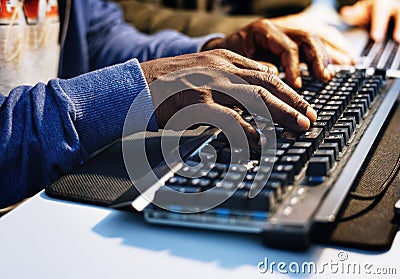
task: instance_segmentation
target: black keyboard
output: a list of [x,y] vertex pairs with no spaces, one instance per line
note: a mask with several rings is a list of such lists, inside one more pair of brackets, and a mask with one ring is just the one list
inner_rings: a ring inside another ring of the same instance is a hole
[[[164,209],[150,203],[144,209],[146,220],[153,223],[245,232],[252,233],[261,233],[267,244],[284,248],[301,248],[308,247],[313,224],[320,222],[333,222],[367,155],[397,98],[400,86],[399,81],[387,78],[384,70],[351,69],[339,71],[328,83],[318,82],[307,76],[303,78],[303,87],[299,92],[314,108],[318,114],[317,121],[303,134],[294,134],[278,124],[273,124],[276,136],[276,147],[262,154],[257,150],[251,150],[249,160],[244,162],[231,163],[232,156],[242,151],[230,146],[224,134],[214,128],[206,129],[204,142],[196,145],[184,156],[187,166],[167,173],[164,186],[160,186],[155,194],[154,201],[163,201]],[[224,196],[230,197],[217,206],[198,213],[181,213],[195,211]],[[204,196],[192,196],[188,199],[173,199],[175,192],[184,193],[210,193]],[[249,195],[252,185],[258,185],[258,194],[250,198]],[[257,116],[243,114],[244,119],[251,123]]]

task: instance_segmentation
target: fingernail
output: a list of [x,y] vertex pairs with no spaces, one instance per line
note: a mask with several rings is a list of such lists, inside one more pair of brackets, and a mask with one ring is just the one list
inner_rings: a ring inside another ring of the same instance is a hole
[[306,114],[307,118],[312,122],[315,122],[317,118],[317,114],[315,110],[311,107],[307,107]]
[[331,78],[331,71],[327,68],[325,68],[324,71],[324,77],[327,81],[328,80]]
[[330,63],[327,67],[330,72],[330,78],[332,78],[336,73],[334,66],[331,64]]
[[260,134],[259,136],[258,145],[260,146],[264,146],[267,142],[267,141],[266,137]]
[[310,120],[308,118],[301,114],[299,114],[297,118],[297,125],[303,130],[308,130],[310,126]]
[[299,88],[303,87],[302,86],[302,80],[300,76],[296,78],[295,81],[295,86]]
[[396,42],[400,42],[400,32],[397,32],[394,34],[394,38]]
[[378,42],[383,40],[384,36],[384,34],[378,31],[376,31],[371,34],[371,35],[374,40]]

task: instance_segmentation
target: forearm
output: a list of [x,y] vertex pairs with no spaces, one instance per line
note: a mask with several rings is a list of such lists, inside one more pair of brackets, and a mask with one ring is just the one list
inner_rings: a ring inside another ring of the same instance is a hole
[[[143,75],[137,61],[132,61],[86,74],[72,79],[64,80],[58,79],[52,80],[47,84],[38,84],[33,87],[19,87],[12,90],[8,97],[0,96],[0,208],[8,206],[34,194],[62,175],[69,172],[87,158],[91,153],[121,137],[126,114],[133,101],[143,91],[141,102],[134,108],[142,118],[134,120],[138,127],[143,127],[142,121],[149,119],[148,129],[155,130],[157,126],[153,115],[153,104]],[[134,131],[135,125],[130,125]]]
[[124,22],[123,15],[119,7],[113,3],[104,3],[92,0],[90,4],[91,15],[89,21],[88,32],[87,34],[91,68],[96,69],[111,65],[116,63],[120,63],[132,58],[137,58],[140,62],[162,57],[167,57],[196,52],[200,50],[203,44],[212,38],[217,37],[221,35],[214,35],[203,37],[192,38],[172,30],[166,30],[150,35],[140,32],[131,25]]
[[125,20],[133,25],[139,30],[146,33],[154,33],[162,30],[166,28],[173,29],[190,36],[201,36],[213,33],[222,33],[227,35],[232,33],[249,24],[260,17],[255,15],[232,16],[219,14],[202,12],[198,11],[167,8],[161,5],[153,3],[143,3],[142,1],[124,0],[118,0],[124,11]]

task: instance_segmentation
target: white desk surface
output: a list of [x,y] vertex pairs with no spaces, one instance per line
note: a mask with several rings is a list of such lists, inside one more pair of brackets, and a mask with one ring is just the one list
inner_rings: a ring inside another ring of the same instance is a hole
[[[98,207],[54,200],[48,197],[42,192],[37,195],[0,219],[0,279],[21,278],[171,278],[274,278],[278,277],[327,278],[400,278],[400,234],[399,232],[392,247],[388,252],[378,253],[316,245],[306,252],[298,253],[270,249],[262,245],[261,240],[258,236],[231,233],[158,226],[147,224],[143,221],[142,216]],[[265,273],[260,273],[257,268],[258,263],[265,260],[267,256],[269,264],[282,262],[286,263],[286,267],[282,267],[288,274],[280,273],[275,265],[272,275],[270,269]],[[313,262],[320,273],[325,268],[322,274],[295,272],[290,272],[289,264],[294,271],[297,266],[301,267],[304,262]],[[380,277],[372,273],[384,270],[379,268],[387,268],[396,269],[396,275]],[[361,267],[361,274],[356,276],[351,268],[350,274],[341,271],[355,265]],[[344,255],[348,257],[343,262],[338,259]]]

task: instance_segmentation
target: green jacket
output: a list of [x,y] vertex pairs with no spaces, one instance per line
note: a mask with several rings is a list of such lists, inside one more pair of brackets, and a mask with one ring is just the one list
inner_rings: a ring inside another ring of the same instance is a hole
[[[191,36],[199,36],[212,33],[220,33],[229,34],[235,31],[261,17],[270,17],[299,12],[310,4],[312,0],[257,0],[245,1],[251,14],[245,15],[224,15],[220,13],[212,12],[207,12],[207,10],[190,10],[181,8],[194,8],[189,6],[187,1],[179,0],[161,1],[163,0],[117,0],[123,8],[125,13],[125,19],[143,32],[152,33],[168,28],[173,29]],[[339,0],[339,6],[356,2],[356,0]],[[162,2],[168,3],[169,7],[161,6]],[[194,2],[194,0],[190,4],[195,7]],[[196,0],[199,2],[203,0]]]

